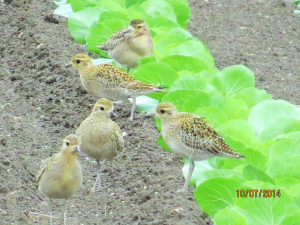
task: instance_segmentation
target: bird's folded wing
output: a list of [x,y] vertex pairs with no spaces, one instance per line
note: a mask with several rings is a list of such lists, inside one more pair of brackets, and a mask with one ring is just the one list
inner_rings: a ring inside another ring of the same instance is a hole
[[109,50],[113,49],[118,45],[126,40],[128,36],[129,30],[129,28],[122,28],[114,33],[106,42],[99,46],[97,47],[103,50]]
[[219,153],[219,149],[218,142],[221,138],[223,140],[221,136],[217,134],[215,130],[208,124],[197,117],[186,117],[181,119],[179,123],[179,130],[180,138],[183,144],[184,144],[188,147],[195,149],[203,150],[216,155]]

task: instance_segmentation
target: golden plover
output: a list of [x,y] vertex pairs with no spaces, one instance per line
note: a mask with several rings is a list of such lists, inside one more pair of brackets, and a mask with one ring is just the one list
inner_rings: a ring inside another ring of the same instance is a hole
[[145,57],[153,55],[153,42],[148,25],[144,20],[139,19],[131,20],[129,27],[121,29],[115,32],[109,39],[109,40],[101,45],[97,46],[100,49],[105,50],[107,54],[119,64],[127,68],[127,73],[131,67],[132,68],[137,67],[138,61],[141,57]]
[[129,98],[133,98],[133,104],[130,117],[130,120],[133,120],[133,115],[136,103],[136,97],[142,95],[149,94],[155,92],[160,92],[164,91],[164,87],[160,87],[152,84],[147,84],[142,82],[135,79],[129,74],[122,70],[109,64],[104,64],[93,66],[91,58],[87,55],[83,54],[78,54],[72,58],[72,67],[78,70],[80,75],[81,83],[88,93],[96,97],[101,98],[106,98],[113,101]]
[[50,224],[52,225],[52,199],[65,199],[64,208],[63,206],[64,224],[66,224],[67,200],[73,196],[81,187],[83,182],[82,169],[77,157],[78,150],[78,144],[77,135],[71,134],[64,138],[62,147],[60,152],[47,159],[42,163],[40,172],[37,176],[38,183],[38,188],[43,194],[49,198],[50,218]]
[[[80,125],[76,131],[76,133],[80,142],[80,149],[92,158],[96,159],[97,163],[98,172],[96,180],[91,192],[95,192],[97,184],[101,188],[101,174],[103,171],[105,162],[110,161],[117,157],[124,149],[124,142],[121,131],[119,127],[115,122],[111,120],[109,115],[113,110],[113,103],[106,99],[102,98],[97,101],[94,106],[91,113]],[[99,160],[103,162],[101,167]]]
[[189,159],[189,170],[183,189],[179,191],[187,191],[194,168],[194,161],[201,161],[212,157],[219,156],[231,158],[243,158],[244,156],[236,152],[225,143],[224,138],[217,133],[210,125],[205,122],[198,116],[190,113],[184,112],[179,113],[172,103],[160,103],[156,108],[155,116],[161,120],[162,124],[162,134],[165,141],[172,151],[172,152],[185,158]]

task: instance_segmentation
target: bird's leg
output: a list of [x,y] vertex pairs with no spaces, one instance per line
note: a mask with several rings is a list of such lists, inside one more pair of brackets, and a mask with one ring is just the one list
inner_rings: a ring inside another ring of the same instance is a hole
[[194,161],[190,159],[189,162],[189,168],[188,175],[187,175],[183,189],[179,190],[179,191],[184,192],[188,191],[189,184],[193,171],[195,166]]
[[63,206],[63,211],[64,225],[67,225],[66,220],[67,215],[66,217],[67,211],[67,200],[66,198]]
[[49,203],[50,217],[50,225],[52,225],[53,224],[52,219],[52,214],[53,216],[52,209],[52,202],[50,197],[49,199]]
[[127,73],[129,73],[130,68],[127,68]]
[[[102,165],[100,163],[98,159],[97,161],[97,167],[98,171],[96,180],[94,185],[91,191],[91,192],[95,192],[99,187],[101,191],[102,188],[101,185],[101,175],[104,169],[105,165],[104,166],[105,162],[105,160]],[[97,186],[98,184],[98,188]]]
[[132,97],[133,101],[132,110],[131,111],[130,120],[132,121],[133,120],[133,116],[136,104],[136,97]]

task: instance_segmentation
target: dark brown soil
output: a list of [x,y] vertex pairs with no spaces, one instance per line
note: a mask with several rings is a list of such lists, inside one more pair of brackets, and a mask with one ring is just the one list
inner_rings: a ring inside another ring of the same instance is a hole
[[[51,153],[59,150],[62,138],[73,132],[83,119],[88,116],[95,100],[85,93],[81,87],[77,72],[64,67],[73,55],[84,52],[85,48],[73,40],[66,26],[66,20],[60,17],[59,21],[48,19],[44,20],[44,16],[52,12],[56,7],[51,0],[39,1],[13,0],[0,3],[0,171],[0,224],[49,224],[47,199],[38,192],[35,177],[42,160],[48,157]],[[136,112],[134,122],[128,121],[131,105],[128,101],[115,107],[117,116],[113,118],[128,135],[126,139],[126,151],[124,156],[108,164],[103,179],[104,191],[90,196],[90,190],[94,182],[96,174],[96,165],[82,153],[79,157],[84,169],[84,185],[77,195],[68,202],[68,224],[131,224],[142,225],[166,224],[170,225],[211,224],[210,220],[200,209],[193,196],[194,186],[187,194],[176,193],[177,189],[183,185],[184,181],[181,170],[183,164],[180,158],[159,148],[156,140],[159,134],[152,118],[145,118]],[[299,18],[293,15],[291,5],[280,1],[252,0],[248,11],[246,4],[239,0],[221,0],[212,2],[195,0],[191,0],[192,16],[188,28],[191,33],[203,41],[212,53],[217,67],[221,69],[233,64],[244,64],[255,72],[257,79],[257,86],[268,90],[275,99],[281,98],[299,105],[299,54],[300,48],[298,31],[300,30]],[[63,200],[56,200],[54,210],[54,224],[62,224],[60,208]]]

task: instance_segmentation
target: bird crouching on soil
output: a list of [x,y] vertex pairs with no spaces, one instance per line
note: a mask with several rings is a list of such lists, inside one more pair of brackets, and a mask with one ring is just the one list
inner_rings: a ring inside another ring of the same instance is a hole
[[122,66],[127,68],[127,72],[132,68],[137,67],[138,61],[141,57],[145,57],[153,55],[153,42],[149,28],[147,24],[144,20],[139,19],[131,20],[129,27],[121,29],[115,32],[106,42],[101,45],[97,46],[98,48],[103,50],[115,61]]
[[236,152],[225,143],[224,138],[220,135],[208,124],[202,120],[199,116],[185,112],[178,112],[175,106],[171,103],[159,103],[156,109],[155,116],[161,120],[162,124],[161,132],[164,139],[172,151],[173,153],[185,158],[189,159],[189,171],[183,188],[178,191],[187,191],[192,174],[195,166],[194,161],[199,161],[218,156],[230,158],[244,158],[244,156]]
[[52,199],[65,199],[63,210],[64,224],[66,225],[67,201],[70,198],[81,188],[83,182],[82,169],[77,157],[78,150],[78,140],[76,135],[70,134],[64,138],[61,150],[60,152],[47,159],[42,163],[40,172],[37,174],[38,188],[42,193],[49,198],[50,218],[50,224],[52,225]]
[[[96,180],[91,192],[95,192],[99,186],[101,189],[101,174],[103,171],[105,162],[110,161],[117,157],[124,149],[124,142],[121,131],[119,127],[115,122],[111,120],[109,115],[113,110],[113,103],[106,99],[102,98],[97,101],[94,106],[91,113],[80,125],[76,131],[76,133],[80,141],[80,149],[92,158],[96,159],[97,163],[97,167],[98,171]],[[100,165],[100,161],[104,162]]]
[[130,120],[133,120],[133,115],[136,103],[136,97],[139,96],[156,92],[163,92],[165,87],[162,87],[151,84],[144,83],[135,79],[129,74],[122,70],[109,64],[102,64],[93,66],[91,58],[85,54],[78,54],[72,58],[72,67],[78,70],[80,75],[81,83],[88,93],[96,97],[101,98],[106,98],[112,101],[122,100],[124,99],[131,98],[133,99],[133,103],[130,116]]

